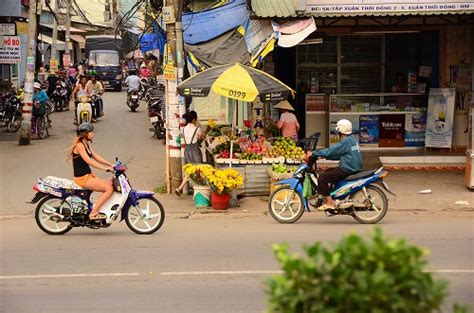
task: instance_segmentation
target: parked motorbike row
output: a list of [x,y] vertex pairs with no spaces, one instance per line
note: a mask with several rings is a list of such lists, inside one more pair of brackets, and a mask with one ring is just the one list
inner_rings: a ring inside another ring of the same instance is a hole
[[8,132],[16,132],[20,128],[21,122],[22,111],[23,103],[23,92],[22,90],[16,94],[12,93],[4,93],[0,95],[1,98],[0,103],[0,127],[6,127]]
[[152,78],[142,78],[141,80],[140,89],[131,91],[127,99],[127,104],[132,112],[135,112],[139,105],[139,100],[147,101],[148,118],[149,116],[152,127],[148,129],[157,139],[162,141],[163,144],[166,144],[165,114],[165,102],[164,98],[165,92],[165,88],[163,84],[158,82]]

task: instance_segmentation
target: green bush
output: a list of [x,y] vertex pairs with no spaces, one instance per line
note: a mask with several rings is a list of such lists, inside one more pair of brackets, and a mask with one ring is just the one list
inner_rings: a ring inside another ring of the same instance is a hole
[[[288,253],[288,245],[274,245],[273,249],[283,271],[282,275],[275,276],[268,281],[267,286],[269,312],[309,312],[346,313],[350,312],[419,313],[440,312],[442,303],[447,294],[447,282],[443,280],[435,280],[427,270],[426,251],[408,243],[404,240],[385,239],[380,229],[376,229],[371,239],[365,239],[357,235],[349,235],[333,246],[328,246],[318,242],[312,245],[304,246],[305,257]],[[464,311],[460,308],[459,313]]]

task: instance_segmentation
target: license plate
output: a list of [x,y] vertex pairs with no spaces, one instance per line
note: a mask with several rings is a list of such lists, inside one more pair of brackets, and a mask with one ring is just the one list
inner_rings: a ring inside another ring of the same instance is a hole
[[150,118],[150,121],[153,122],[151,123],[158,122],[159,118],[158,120],[158,116],[154,116]]
[[139,97],[136,95],[132,95],[132,99],[137,99]]
[[102,83],[106,86],[110,85],[111,84],[107,81],[105,81]]

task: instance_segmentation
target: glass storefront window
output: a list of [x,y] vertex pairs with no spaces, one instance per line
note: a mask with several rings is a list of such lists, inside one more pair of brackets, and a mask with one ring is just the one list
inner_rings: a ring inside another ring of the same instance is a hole
[[381,64],[382,50],[382,44],[383,36],[341,36],[341,63],[362,63]]
[[341,78],[340,76],[341,83],[341,93],[356,93],[379,92],[381,89],[381,85],[380,81],[381,73],[381,69],[380,65],[374,65],[370,66],[341,66]]

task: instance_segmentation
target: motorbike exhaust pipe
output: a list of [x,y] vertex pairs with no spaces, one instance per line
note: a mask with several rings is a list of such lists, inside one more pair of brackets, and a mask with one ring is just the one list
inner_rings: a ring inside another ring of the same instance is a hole
[[63,215],[53,211],[52,209],[47,208],[43,210],[44,213],[52,215],[56,217],[58,217],[62,219],[63,219],[66,217]]

